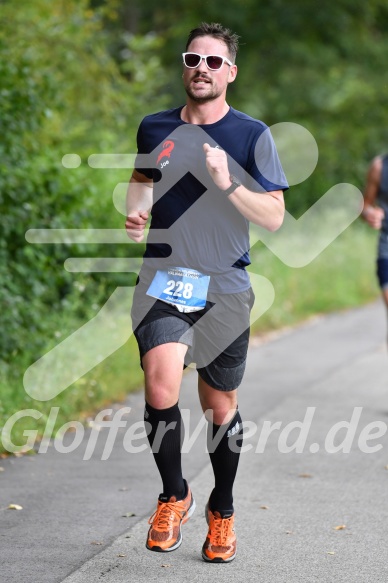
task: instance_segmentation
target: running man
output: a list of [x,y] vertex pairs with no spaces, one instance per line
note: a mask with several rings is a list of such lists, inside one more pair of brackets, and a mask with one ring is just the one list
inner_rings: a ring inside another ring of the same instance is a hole
[[377,256],[377,275],[379,283],[385,303],[388,309],[388,155],[376,157],[371,164],[368,171],[364,195],[364,205],[362,213],[362,217],[372,228],[380,231]]
[[141,242],[150,212],[151,220],[146,249],[132,308],[132,319],[145,377],[145,421],[149,441],[163,485],[150,525],[146,545],[150,551],[169,552],[178,548],[182,541],[181,527],[193,513],[195,504],[191,489],[182,475],[181,454],[183,431],[178,403],[183,367],[192,362],[196,363],[200,404],[208,422],[208,447],[215,480],[206,508],[208,532],[202,547],[202,556],[205,561],[223,563],[231,562],[236,556],[235,517],[232,492],[242,443],[242,421],[238,408],[237,391],[244,374],[249,335],[249,317],[254,298],[246,268],[249,263],[249,221],[272,231],[280,228],[284,215],[283,191],[288,188],[269,129],[264,123],[234,109],[226,101],[227,88],[237,77],[236,55],[239,37],[217,23],[203,23],[189,34],[183,58],[183,83],[187,96],[185,106],[144,117],[137,134],[138,154],[128,190],[126,230],[130,239]]

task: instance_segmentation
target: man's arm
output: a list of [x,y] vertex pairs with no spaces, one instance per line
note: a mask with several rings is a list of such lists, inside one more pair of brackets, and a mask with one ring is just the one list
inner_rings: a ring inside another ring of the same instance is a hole
[[[230,200],[241,214],[249,221],[270,231],[275,231],[280,227],[284,219],[285,209],[284,199],[282,190],[273,191],[262,194],[248,190],[245,186],[241,185],[229,196]],[[229,173],[226,152],[217,148],[213,148],[208,144],[204,144],[204,151],[206,155],[206,163],[209,173],[217,187],[222,190],[226,190],[230,185]]]
[[384,210],[375,206],[378,192],[380,185],[382,170],[382,157],[376,157],[372,162],[369,168],[364,193],[364,207],[361,216],[372,228],[377,229],[381,228],[383,217],[384,219]]
[[285,208],[284,199],[282,190],[272,191],[265,193],[259,193],[251,191],[242,185],[229,195],[230,200],[241,214],[249,221],[270,231],[276,231],[282,224],[284,218]]
[[125,225],[128,236],[133,240],[138,243],[142,241],[144,237],[144,229],[149,216],[149,212],[152,206],[153,181],[135,169],[132,174],[128,188],[126,201],[127,217]]

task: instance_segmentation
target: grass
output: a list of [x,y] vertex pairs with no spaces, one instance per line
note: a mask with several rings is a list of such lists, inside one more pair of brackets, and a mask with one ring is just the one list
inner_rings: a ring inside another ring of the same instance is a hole
[[[376,235],[361,222],[355,222],[310,264],[302,268],[287,267],[260,243],[255,245],[251,251],[252,266],[255,273],[261,274],[271,281],[275,290],[275,299],[269,310],[254,324],[252,332],[258,334],[296,324],[316,314],[351,308],[374,300],[379,294],[375,273]],[[38,420],[28,417],[19,419],[12,430],[11,439],[17,445],[25,444],[28,438],[22,434],[26,430],[35,430],[42,436],[52,407],[60,407],[53,434],[66,422],[80,420],[84,422],[110,403],[123,401],[128,393],[139,388],[142,382],[142,373],[139,363],[137,347],[132,335],[126,344],[55,398],[47,402],[35,401],[26,394],[23,385],[23,376],[28,358],[13,365],[19,367],[10,380],[0,379],[0,428],[13,414],[26,409],[33,409],[42,415]],[[80,324],[69,308],[58,323],[58,329],[71,331]],[[0,443],[0,455],[4,450],[4,438]],[[54,339],[48,345],[48,349],[53,345]]]
[[375,272],[376,234],[360,221],[353,224],[306,267],[298,268],[287,267],[261,244],[253,247],[251,251],[251,258],[257,272],[263,275],[271,281],[275,289],[275,298],[271,307],[253,327],[254,334],[298,323],[313,315],[350,308],[364,304],[378,298],[379,292]]

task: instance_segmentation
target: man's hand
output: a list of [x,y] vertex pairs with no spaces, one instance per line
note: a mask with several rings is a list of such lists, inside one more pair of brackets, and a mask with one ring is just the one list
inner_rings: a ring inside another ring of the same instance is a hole
[[368,170],[364,196],[364,207],[361,216],[372,228],[378,230],[381,228],[384,217],[384,210],[376,206],[376,203],[380,186],[382,174],[382,156],[377,156],[372,162]]
[[126,221],[125,226],[128,237],[137,243],[139,243],[143,240],[145,227],[149,214],[147,211],[134,211],[128,215]]
[[208,171],[216,186],[221,190],[226,190],[231,184],[229,177],[230,173],[229,172],[226,152],[218,148],[213,148],[207,142],[202,146],[206,156],[206,164]]
[[384,211],[381,207],[365,206],[362,215],[364,219],[372,228],[377,230],[381,229],[384,216]]
[[129,184],[127,194],[127,216],[125,226],[128,237],[137,243],[140,243],[144,237],[145,226],[149,216],[149,212],[152,207],[153,181],[134,169]]

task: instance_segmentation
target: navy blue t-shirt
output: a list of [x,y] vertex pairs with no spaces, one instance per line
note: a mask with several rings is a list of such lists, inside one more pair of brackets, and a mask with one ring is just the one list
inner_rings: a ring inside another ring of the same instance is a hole
[[185,123],[180,116],[182,107],[146,116],[141,123],[137,135],[138,153],[135,164],[136,169],[154,181],[151,221],[142,271],[149,272],[170,267],[187,267],[211,276],[209,291],[220,293],[235,293],[249,289],[249,277],[244,268],[250,264],[249,253],[249,224],[224,193],[216,187],[206,167],[203,146],[206,142],[227,152],[230,173],[236,175],[249,190],[258,192],[258,196],[273,190],[284,190],[288,187],[269,128],[265,124],[231,108],[223,118],[214,124],[196,125]]

